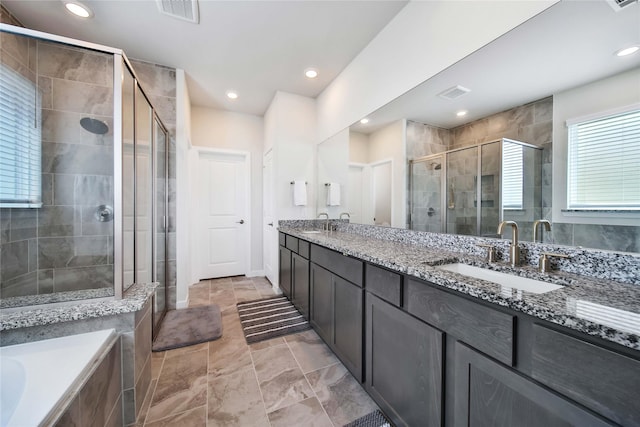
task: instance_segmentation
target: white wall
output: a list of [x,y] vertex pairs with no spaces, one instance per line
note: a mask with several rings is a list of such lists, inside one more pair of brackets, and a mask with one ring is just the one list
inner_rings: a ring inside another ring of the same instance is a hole
[[349,162],[361,163],[365,164],[369,162],[369,139],[368,135],[359,132],[351,131],[349,133]]
[[192,118],[191,127],[193,148],[203,147],[228,150],[249,151],[251,158],[251,211],[249,220],[250,228],[250,245],[251,249],[250,258],[249,275],[253,271],[259,271],[263,270],[262,247],[262,165],[264,132],[264,121],[262,117],[202,107],[193,107],[191,114]]
[[176,68],[176,217],[176,308],[184,308],[188,306],[188,288],[192,283],[192,275],[190,264],[187,260],[191,259],[190,218],[189,204],[191,199],[190,180],[188,165],[188,154],[191,143],[191,104],[184,70]]
[[637,226],[640,220],[640,213],[625,213],[607,214],[588,212],[582,213],[561,211],[567,207],[566,195],[567,187],[567,149],[568,131],[566,125],[567,120],[578,118],[604,112],[618,108],[640,103],[640,69],[636,69],[554,95],[553,102],[553,173],[552,202],[552,222],[590,224],[633,225]]
[[[274,212],[276,220],[293,219],[306,219],[315,217],[316,204],[315,206],[316,194],[315,190],[316,174],[315,140],[316,132],[316,100],[302,96],[278,91],[275,96],[264,117],[265,141],[263,152],[273,150],[274,190],[273,194],[275,198]],[[293,205],[291,180],[304,180],[308,182],[307,193],[308,201],[307,206],[301,207]]]
[[374,164],[383,160],[392,159],[392,180],[391,187],[393,191],[392,198],[392,226],[402,228],[406,227],[406,190],[407,186],[406,145],[406,120],[403,119],[395,122],[369,135],[369,163]]
[[322,141],[367,115],[478,49],[554,4],[558,0],[520,1],[413,1],[408,3],[396,16],[334,80],[318,97],[318,141]]
[[[349,211],[348,188],[348,173],[349,151],[350,142],[349,139],[349,130],[346,129],[321,143],[317,145],[317,165],[318,169],[317,174],[317,211],[316,215],[321,212],[327,212],[330,218],[339,218],[340,213]],[[331,182],[340,184],[341,197],[340,206],[327,206],[327,196],[328,188],[324,185]]]

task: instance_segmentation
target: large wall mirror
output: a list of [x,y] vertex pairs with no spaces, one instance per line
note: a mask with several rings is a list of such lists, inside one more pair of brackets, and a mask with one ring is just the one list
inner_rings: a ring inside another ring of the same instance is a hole
[[[342,197],[340,206],[327,206],[322,187],[318,192],[317,210],[337,219],[340,212],[350,212],[352,222],[461,234],[495,236],[497,221],[513,218],[520,226],[520,240],[533,240],[533,222],[541,218],[552,222],[551,232],[538,233],[537,239],[558,244],[640,253],[640,206],[630,206],[605,211],[597,209],[569,210],[567,200],[567,121],[622,109],[640,109],[640,53],[620,58],[615,53],[626,46],[640,44],[640,5],[636,2],[617,10],[606,0],[588,2],[560,2],[368,116],[368,123],[356,123],[318,146],[318,186],[333,182],[340,182]],[[389,204],[389,217],[380,221],[379,215],[381,202]],[[380,183],[381,175],[388,179],[387,188]]]

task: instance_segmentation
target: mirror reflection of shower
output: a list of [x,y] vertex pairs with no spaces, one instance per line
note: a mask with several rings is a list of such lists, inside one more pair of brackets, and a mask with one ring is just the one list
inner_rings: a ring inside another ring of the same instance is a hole
[[537,190],[541,184],[541,151],[538,147],[518,141],[503,138],[411,160],[409,182],[410,207],[408,220],[409,228],[414,230],[494,237],[497,224],[504,219],[515,219],[526,228],[537,218],[542,216],[541,192]]
[[81,127],[91,133],[98,135],[102,135],[106,134],[109,130],[108,124],[101,120],[95,118],[87,117],[83,117],[80,121]]

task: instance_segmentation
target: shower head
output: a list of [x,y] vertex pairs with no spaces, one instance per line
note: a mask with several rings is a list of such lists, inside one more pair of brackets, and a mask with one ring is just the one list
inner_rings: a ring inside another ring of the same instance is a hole
[[440,170],[442,166],[441,163],[431,163],[430,166],[432,166],[432,169],[435,170]]
[[103,121],[96,119],[88,117],[83,117],[80,121],[81,126],[87,131],[97,135],[102,135],[107,133],[109,129],[107,124]]

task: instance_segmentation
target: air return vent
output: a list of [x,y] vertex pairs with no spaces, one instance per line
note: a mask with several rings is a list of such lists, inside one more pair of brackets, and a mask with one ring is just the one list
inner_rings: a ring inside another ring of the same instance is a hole
[[169,16],[197,24],[199,23],[199,16],[197,0],[156,0],[160,12]]
[[470,89],[468,89],[462,86],[458,85],[447,89],[439,94],[437,95],[440,97],[445,99],[452,100],[456,99],[470,92]]
[[616,12],[621,10],[623,8],[632,4],[633,3],[639,1],[637,0],[607,0],[607,2]]

